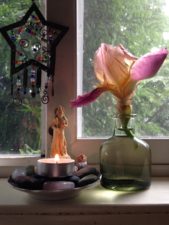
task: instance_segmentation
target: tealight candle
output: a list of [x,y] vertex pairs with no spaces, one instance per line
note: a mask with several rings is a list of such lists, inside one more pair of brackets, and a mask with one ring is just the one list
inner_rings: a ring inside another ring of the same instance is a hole
[[74,160],[70,158],[42,158],[37,161],[37,171],[36,171],[38,175],[48,177],[65,177],[72,176],[74,172],[75,168],[75,160]]

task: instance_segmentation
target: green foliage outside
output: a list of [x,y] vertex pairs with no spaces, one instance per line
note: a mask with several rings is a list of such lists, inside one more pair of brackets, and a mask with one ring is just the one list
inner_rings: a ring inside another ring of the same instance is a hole
[[[0,36],[0,93],[0,153],[7,153],[36,154],[41,152],[37,149],[40,149],[40,130],[41,110],[40,99],[38,98],[32,100],[31,98],[25,99],[22,105],[18,105],[14,104],[10,92],[10,49],[2,36]],[[13,23],[21,19],[30,6],[32,2],[31,0],[0,0],[0,27]],[[38,4],[41,2],[37,1],[36,3]]]
[[[84,75],[83,80],[84,84],[84,88],[83,92],[90,91],[97,82],[93,71],[92,60],[95,52],[102,42],[114,45],[122,44],[126,48],[132,53],[138,57],[150,51],[154,48],[165,47],[169,47],[169,35],[164,39],[164,34],[169,34],[169,8],[168,10],[168,16],[165,11],[167,1],[163,0],[130,0],[84,0],[85,13],[84,18]],[[167,60],[156,76],[146,81],[140,83],[135,94],[133,104],[133,113],[137,113],[136,122],[137,136],[169,136],[169,61]],[[115,107],[115,102],[112,95],[107,92],[94,103],[83,108],[83,136],[108,136],[112,134],[113,126],[113,118],[116,112]]]
[[[84,0],[85,7],[84,24],[84,92],[90,91],[97,82],[93,73],[92,60],[95,52],[102,42],[109,43],[113,45],[122,44],[131,52],[135,55],[139,57],[155,47],[169,47],[168,39],[163,39],[163,32],[169,32],[169,14],[164,13],[165,4],[168,0],[88,0]],[[40,126],[41,112],[40,101],[37,97],[35,100],[25,100],[23,105],[19,106],[13,103],[10,93],[10,50],[2,36],[0,36],[0,130],[0,153],[9,153],[34,154],[39,153],[40,143]],[[138,115],[136,121],[137,133],[140,136],[168,136],[169,128],[169,62],[167,59],[165,64],[156,77],[140,83],[135,95],[133,103],[134,112]],[[105,93],[99,100],[92,104],[83,108],[83,136],[108,136],[112,134],[113,124],[113,118],[115,114],[115,102],[111,94]],[[23,16],[31,4],[32,0],[0,0],[0,27],[4,26],[17,21]],[[35,2],[40,4],[40,0]]]

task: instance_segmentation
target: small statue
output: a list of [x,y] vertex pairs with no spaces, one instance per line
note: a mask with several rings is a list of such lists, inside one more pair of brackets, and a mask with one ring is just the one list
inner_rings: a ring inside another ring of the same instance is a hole
[[76,165],[78,169],[78,170],[83,168],[87,166],[87,156],[83,154],[81,154],[77,156],[76,159]]
[[55,110],[55,117],[52,122],[49,128],[49,134],[53,135],[52,140],[51,148],[50,157],[55,157],[56,154],[60,155],[59,156],[59,157],[70,158],[70,157],[67,152],[67,144],[65,136],[64,130],[68,125],[68,121],[66,117],[62,106],[58,106]]

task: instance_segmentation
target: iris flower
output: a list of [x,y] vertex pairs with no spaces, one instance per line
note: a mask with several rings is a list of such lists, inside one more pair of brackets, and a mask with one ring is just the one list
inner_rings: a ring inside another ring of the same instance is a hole
[[163,63],[168,54],[168,50],[164,48],[156,51],[152,53],[148,53],[138,58],[133,55],[126,50],[122,45],[114,46],[103,43],[96,52],[94,58],[94,68],[95,74],[99,82],[95,89],[88,93],[81,96],[78,96],[76,100],[71,101],[71,105],[74,107],[80,107],[88,104],[92,102],[98,98],[104,91],[109,91],[113,94],[117,101],[117,109],[119,114],[123,114],[130,115],[132,110],[131,101],[138,83],[142,80],[150,78],[154,76],[157,72]]

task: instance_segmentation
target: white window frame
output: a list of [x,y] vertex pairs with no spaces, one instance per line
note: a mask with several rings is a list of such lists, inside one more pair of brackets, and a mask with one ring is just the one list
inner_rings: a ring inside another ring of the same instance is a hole
[[[84,138],[77,138],[77,115],[77,110],[71,108],[70,104],[70,100],[76,98],[77,94],[80,94],[76,91],[77,89],[77,58],[81,59],[80,58],[81,53],[79,51],[77,55],[77,41],[76,34],[77,30],[76,9],[77,9],[76,0],[51,0],[47,2],[47,19],[51,21],[65,25],[69,27],[69,30],[56,49],[55,83],[54,85],[55,89],[55,93],[54,97],[50,96],[50,101],[47,107],[44,111],[44,120],[46,123],[43,122],[43,142],[42,146],[43,150],[47,153],[50,149],[51,138],[47,131],[50,123],[54,115],[54,108],[58,105],[62,104],[64,108],[69,121],[69,125],[66,131],[66,136],[68,144],[68,152],[73,158],[82,153],[86,154],[88,158],[88,162],[91,164],[99,164],[99,148],[104,139]],[[150,139],[144,139],[150,144],[152,151],[152,169],[153,175],[163,176],[169,175],[169,138],[164,138],[160,139],[156,138]],[[1,177],[9,175],[13,168],[17,166],[23,166],[32,164],[36,164],[37,157],[28,157],[10,158],[7,156],[1,156],[0,161],[0,175]],[[82,66],[82,60],[81,63]]]

